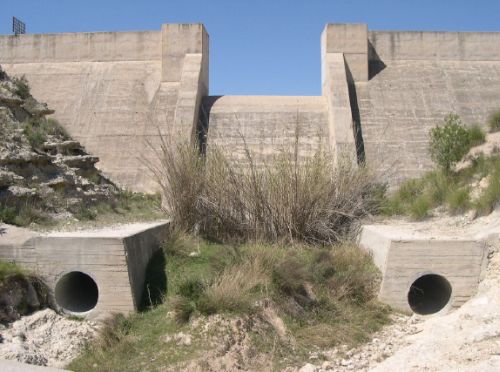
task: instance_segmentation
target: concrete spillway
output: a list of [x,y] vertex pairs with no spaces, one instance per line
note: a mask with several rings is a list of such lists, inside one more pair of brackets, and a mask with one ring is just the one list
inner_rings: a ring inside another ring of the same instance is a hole
[[418,231],[417,224],[404,226],[400,225],[367,225],[363,227],[360,237],[360,245],[371,252],[375,263],[382,272],[382,281],[378,299],[400,310],[425,315],[436,313],[460,306],[475,294],[487,264],[488,249],[485,239],[477,235],[458,234],[454,236],[449,236]]
[[137,223],[114,228],[91,231],[59,232],[40,234],[6,225],[2,226],[3,233],[0,237],[0,259],[16,263],[31,270],[44,279],[53,293],[56,305],[64,312],[90,318],[113,312],[127,313],[136,310],[140,305],[144,289],[146,268],[154,252],[159,249],[167,231],[168,221],[152,223]]

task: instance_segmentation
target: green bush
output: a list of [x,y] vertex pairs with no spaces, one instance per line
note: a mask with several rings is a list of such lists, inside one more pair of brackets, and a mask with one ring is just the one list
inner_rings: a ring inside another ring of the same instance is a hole
[[450,114],[445,119],[445,124],[431,129],[430,134],[429,153],[430,151],[431,158],[438,166],[446,172],[450,171],[452,166],[462,159],[463,156],[469,151],[471,144],[470,132],[465,125],[463,125],[458,115]]
[[495,132],[500,131],[500,110],[497,110],[490,116],[489,121],[488,123],[490,132]]
[[468,188],[460,188],[452,191],[451,193],[447,195],[446,201],[450,212],[455,213],[459,213],[463,212],[468,209],[470,202],[470,197]]
[[19,275],[23,275],[25,274],[23,270],[18,266],[13,263],[2,261],[0,261],[0,283],[7,278],[11,276]]
[[421,220],[428,216],[429,211],[431,207],[431,205],[428,199],[425,195],[422,195],[417,198],[410,204],[409,209],[409,213],[412,218],[416,220]]
[[0,221],[9,224],[20,226],[28,226],[33,223],[44,225],[50,225],[53,221],[43,211],[43,207],[40,202],[32,199],[29,199],[18,203],[7,200],[0,203]]
[[486,135],[482,128],[478,125],[477,124],[473,125],[468,128],[469,134],[470,146],[473,147],[480,145],[484,143],[486,139]]
[[61,137],[64,139],[69,139],[69,136],[67,132],[57,120],[52,118],[43,118],[42,120],[41,118],[41,123],[42,131],[48,135],[51,135]]
[[67,133],[63,127],[54,119],[50,118],[45,118],[33,117],[26,120],[23,124],[23,133],[30,144],[34,148],[40,148],[42,144],[48,140],[48,136],[53,136],[60,137],[63,139],[68,139],[69,137]]
[[24,75],[20,76],[22,77],[14,77],[12,78],[12,82],[15,86],[15,93],[24,99],[28,98],[30,95],[30,89],[28,81]]
[[500,161],[498,160],[492,163],[492,171],[490,177],[490,181],[488,187],[482,192],[480,196],[476,201],[474,206],[479,215],[485,215],[491,213],[494,208],[500,201]]
[[0,204],[0,222],[1,222],[9,224],[14,224],[15,219],[17,214],[16,208],[11,206],[3,205]]

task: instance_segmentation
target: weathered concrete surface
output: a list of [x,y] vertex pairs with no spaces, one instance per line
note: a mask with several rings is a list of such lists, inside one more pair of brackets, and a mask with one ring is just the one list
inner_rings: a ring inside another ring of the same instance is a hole
[[268,157],[274,156],[284,149],[293,150],[296,140],[296,130],[300,132],[299,155],[303,157],[311,156],[320,146],[324,146],[327,140],[328,132],[327,105],[323,97],[291,97],[269,96],[209,96],[204,99],[203,104],[204,111],[208,117],[208,147],[212,144],[223,147],[236,160],[245,161],[245,142],[248,149],[263,161]]
[[449,236],[442,234],[422,233],[412,225],[405,226],[399,225],[365,225],[362,229],[359,243],[361,247],[372,252],[374,261],[381,271],[383,276],[379,296],[380,300],[400,310],[410,312],[412,311],[408,303],[408,293],[413,282],[423,275],[430,274],[437,274],[445,277],[452,286],[452,294],[448,307],[454,308],[461,305],[476,293],[478,285],[486,267],[488,250],[484,241],[474,236],[469,237],[462,235]]
[[[146,164],[156,164],[160,134],[172,142],[194,140],[199,121],[209,122],[208,143],[218,137],[240,155],[241,145],[235,134],[242,128],[252,146],[262,153],[275,153],[275,134],[285,133],[283,142],[290,143],[290,123],[299,122],[305,137],[302,156],[309,156],[321,142],[336,151],[349,152],[357,151],[359,161],[363,155],[368,163],[394,186],[406,178],[418,176],[432,167],[427,151],[428,131],[451,112],[459,114],[467,124],[484,124],[489,114],[500,107],[500,33],[491,33],[368,31],[367,24],[328,24],[322,34],[322,97],[209,97],[208,59],[209,51],[208,34],[202,25],[163,25],[161,31],[0,36],[0,62],[9,74],[27,75],[36,97],[48,102],[71,135],[84,144],[87,150],[101,159],[98,165],[114,182],[137,191],[154,191],[159,190]],[[327,139],[323,142],[317,139],[318,132]],[[200,115],[202,100],[205,112]]]
[[442,61],[399,60],[384,62],[387,66],[367,83],[356,83],[363,139],[368,164],[380,171],[391,183],[396,184],[407,178],[416,177],[433,168],[428,152],[428,133],[431,128],[443,122],[446,115],[450,113],[457,113],[466,124],[486,124],[489,115],[500,107],[500,61],[479,62],[469,61]]
[[500,107],[500,33],[415,32],[371,31],[369,35],[370,51],[370,79],[367,83],[358,81],[355,85],[365,151],[368,164],[379,171],[393,186],[405,179],[419,176],[433,167],[428,152],[428,133],[431,128],[443,122],[446,114],[457,113],[466,124],[476,124],[485,125],[489,115]]
[[13,262],[30,269],[43,278],[53,291],[59,280],[66,274],[72,272],[82,272],[90,276],[98,286],[98,300],[96,306],[84,314],[88,319],[112,312],[128,313],[137,309],[142,298],[147,264],[166,236],[168,220],[154,223],[139,223],[92,231],[58,232],[34,235],[29,231],[2,224],[5,231],[0,240],[0,259]]
[[379,58],[383,61],[396,60],[411,60],[442,61],[446,60],[457,61],[500,61],[500,34],[497,32],[431,32],[409,31],[371,31],[367,34],[371,45],[370,56],[370,60]]
[[108,177],[121,186],[137,191],[153,192],[159,189],[146,164],[157,164],[157,152],[160,147],[159,135],[177,140],[191,140],[198,117],[202,96],[208,94],[208,36],[202,24],[171,24],[163,26],[161,31],[110,33],[88,33],[8,36],[0,36],[0,63],[9,75],[27,75],[34,96],[48,103],[50,107],[56,110],[55,116],[74,138],[81,142],[90,153],[99,157],[100,161],[97,165]]
[[322,56],[322,92],[327,102],[328,112],[328,125],[329,143],[332,149],[335,153],[350,157],[354,160],[357,156],[355,137],[354,133],[355,131],[349,94],[348,81],[346,69],[345,55],[341,53],[325,53]]
[[354,81],[368,81],[368,29],[367,24],[327,24],[322,35],[322,53],[340,53],[344,54],[346,65]]

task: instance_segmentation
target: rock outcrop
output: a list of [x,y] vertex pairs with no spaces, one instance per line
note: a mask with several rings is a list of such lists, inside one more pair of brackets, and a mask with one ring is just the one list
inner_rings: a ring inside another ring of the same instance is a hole
[[[76,141],[72,140],[59,124],[46,116],[55,113],[46,104],[36,101],[29,92],[28,82],[23,78],[11,78],[0,69],[0,221],[17,224],[28,224],[36,220],[35,216],[38,212],[40,218],[51,219],[63,219],[77,216],[89,206],[103,200],[111,201],[118,190],[114,185],[99,173],[95,166],[99,159],[86,153],[84,148]],[[25,218],[19,218],[24,212]]]

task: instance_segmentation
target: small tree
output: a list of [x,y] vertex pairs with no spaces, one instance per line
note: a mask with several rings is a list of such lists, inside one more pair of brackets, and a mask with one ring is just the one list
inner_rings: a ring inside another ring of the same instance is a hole
[[449,114],[445,119],[444,125],[432,128],[430,132],[430,139],[429,150],[431,158],[434,162],[446,172],[450,171],[451,167],[463,158],[464,155],[468,153],[471,145],[471,137],[468,129],[461,121],[458,115],[454,114]]

